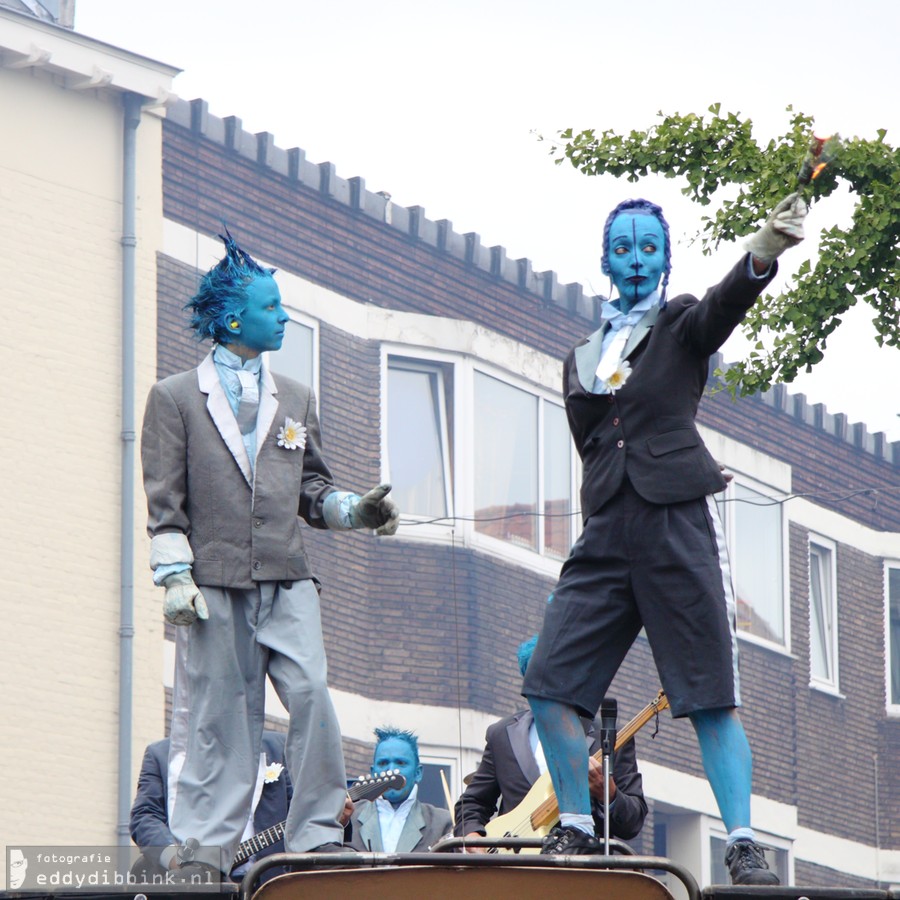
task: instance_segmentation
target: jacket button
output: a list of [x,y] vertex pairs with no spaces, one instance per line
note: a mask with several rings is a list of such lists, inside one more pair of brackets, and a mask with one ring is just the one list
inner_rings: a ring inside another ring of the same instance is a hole
[[624,442],[623,440],[619,440],[617,443],[617,447],[621,449],[622,448],[624,447]]
[[617,416],[613,421],[613,426],[618,426],[620,422],[620,420]]
[[259,528],[261,527],[263,523],[262,521],[258,519],[254,521],[254,527]]
[[255,570],[259,570],[262,566],[261,562],[258,560],[254,560],[252,564],[252,568]]
[[608,402],[611,406],[615,402],[613,397],[611,393],[608,397]]

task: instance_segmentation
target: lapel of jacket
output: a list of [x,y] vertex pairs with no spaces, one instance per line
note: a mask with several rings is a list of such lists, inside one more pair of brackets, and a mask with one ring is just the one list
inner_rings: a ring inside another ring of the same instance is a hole
[[582,344],[576,347],[574,353],[577,373],[579,381],[586,392],[592,392],[595,378],[595,372],[600,360],[603,336],[608,326],[607,322],[603,320],[599,329],[586,338]]
[[623,359],[627,359],[634,350],[641,342],[655,323],[660,311],[659,303],[655,303],[642,317],[634,328],[627,341],[623,353]]
[[359,825],[359,837],[364,847],[373,852],[383,852],[383,845],[377,808],[374,802],[369,802],[360,813],[357,820]]
[[269,369],[264,362],[261,370],[260,403],[257,418],[256,462],[258,463],[260,451],[267,439],[278,409],[277,387]]
[[218,376],[211,351],[197,368],[199,389],[207,396],[207,409],[219,433],[238,465],[248,484],[252,487],[253,479],[249,458],[234,415]]
[[540,772],[531,748],[529,732],[533,719],[533,715],[530,711],[526,711],[513,722],[507,726],[507,732],[513,752],[520,769],[532,785],[540,776]]
[[416,801],[412,805],[398,840],[396,852],[401,853],[412,852],[421,839],[425,830],[426,824],[420,803]]

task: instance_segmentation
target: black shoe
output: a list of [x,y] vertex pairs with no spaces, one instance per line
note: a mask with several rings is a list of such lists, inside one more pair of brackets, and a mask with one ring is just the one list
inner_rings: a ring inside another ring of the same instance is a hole
[[778,877],[769,868],[765,860],[762,848],[754,841],[745,839],[736,841],[726,852],[725,863],[728,868],[734,885],[776,885],[780,884]]
[[572,826],[556,826],[543,839],[540,855],[603,855],[601,845],[596,837]]

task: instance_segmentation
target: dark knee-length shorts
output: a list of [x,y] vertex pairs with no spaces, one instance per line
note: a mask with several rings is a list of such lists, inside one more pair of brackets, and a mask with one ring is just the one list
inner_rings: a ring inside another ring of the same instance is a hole
[[550,598],[535,652],[528,667],[522,690],[524,695],[567,703],[592,719],[632,643],[644,626],[663,688],[676,718],[698,710],[740,706],[734,599],[723,532],[713,497],[666,505],[648,503],[627,483],[597,514],[590,517],[563,567],[558,584]]

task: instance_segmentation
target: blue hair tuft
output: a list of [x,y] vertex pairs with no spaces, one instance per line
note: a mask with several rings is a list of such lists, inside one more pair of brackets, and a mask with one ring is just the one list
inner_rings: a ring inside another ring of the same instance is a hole
[[376,746],[386,740],[391,739],[398,739],[406,742],[414,753],[416,766],[419,764],[419,755],[418,738],[415,733],[409,730],[403,730],[390,726],[385,726],[373,729],[377,739]]
[[255,277],[272,277],[276,270],[260,266],[250,255],[238,245],[225,226],[225,234],[217,235],[224,243],[226,252],[224,257],[201,278],[198,291],[184,307],[192,312],[189,327],[193,329],[198,340],[211,339],[216,342],[227,343],[230,336],[226,323],[230,318],[241,316],[246,304],[246,287]]

